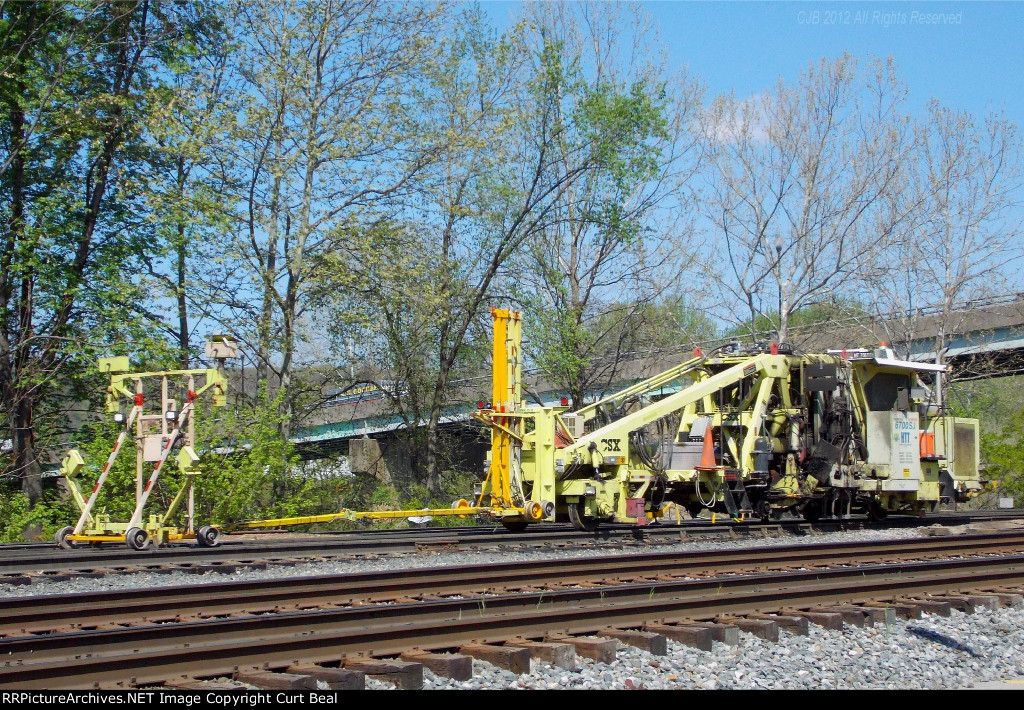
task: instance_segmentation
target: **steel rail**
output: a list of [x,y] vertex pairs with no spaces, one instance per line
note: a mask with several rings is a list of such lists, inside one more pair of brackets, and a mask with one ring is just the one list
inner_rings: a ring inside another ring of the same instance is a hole
[[445,566],[381,572],[367,572],[128,590],[121,590],[62,595],[39,595],[0,599],[0,637],[98,625],[180,620],[182,616],[267,613],[303,607],[394,601],[421,595],[471,595],[525,587],[564,586],[635,578],[740,573],[795,566],[825,566],[998,553],[1024,549],[1024,531],[922,539],[779,546],[756,549],[716,549],[712,558],[680,555],[674,551],[592,558],[558,559],[555,568],[543,561],[489,564],[485,566]]
[[0,583],[26,583],[25,575],[59,575],[63,573],[101,573],[105,570],[122,568],[126,571],[162,571],[170,566],[211,571],[220,563],[257,565],[328,556],[351,556],[410,553],[437,550],[493,549],[564,545],[645,544],[672,543],[694,537],[731,538],[739,536],[752,537],[864,529],[916,527],[937,524],[954,525],[1024,517],[986,511],[982,514],[945,513],[927,518],[905,517],[891,518],[883,524],[870,524],[865,520],[824,521],[812,524],[797,520],[714,525],[705,520],[684,521],[684,525],[666,524],[640,527],[628,526],[604,526],[593,532],[578,532],[562,527],[538,526],[536,530],[514,533],[492,527],[416,530],[366,531],[338,536],[323,534],[324,539],[246,542],[228,540],[217,547],[166,546],[141,552],[120,548],[86,548],[70,551],[52,548],[6,549],[0,544]]
[[353,654],[393,655],[409,649],[441,650],[476,641],[496,643],[518,636],[539,637],[552,632],[595,634],[610,626],[637,627],[645,623],[713,619],[719,616],[804,609],[823,604],[855,604],[918,595],[1016,587],[1024,583],[1024,555],[738,576],[715,579],[621,585],[596,589],[576,589],[404,604],[378,605],[240,619],[233,619],[0,640],[0,651],[8,659],[0,671],[0,685],[6,688],[77,688],[158,683],[180,675],[212,677],[231,673],[240,666],[283,667],[293,663],[336,662]]

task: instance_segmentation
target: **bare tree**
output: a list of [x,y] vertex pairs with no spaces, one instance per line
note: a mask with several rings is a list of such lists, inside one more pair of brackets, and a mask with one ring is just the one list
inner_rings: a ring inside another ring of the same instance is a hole
[[[864,282],[890,341],[900,347],[906,356],[924,348],[943,364],[952,339],[974,324],[967,322],[980,313],[966,306],[1017,287],[1010,275],[1024,254],[1023,223],[1018,211],[1022,201],[1022,143],[1017,126],[1002,115],[990,114],[981,123],[967,112],[950,109],[932,100],[925,115],[915,126],[915,148],[905,161],[907,176],[902,192],[889,198],[905,204],[910,216],[887,249],[879,252]],[[928,348],[919,340],[932,341]]]
[[902,170],[911,142],[909,119],[900,112],[905,93],[892,62],[875,60],[862,72],[849,54],[810,66],[793,88],[780,81],[770,93],[744,101],[729,95],[717,97],[706,113],[701,137],[708,171],[700,208],[712,227],[713,238],[707,276],[720,295],[720,313],[725,319],[738,310],[745,315],[736,321],[753,331],[758,317],[767,317],[781,342],[787,340],[790,318],[804,306],[845,295],[842,290],[863,260],[882,249],[905,225],[911,205],[889,201],[885,195],[902,189],[906,178]]

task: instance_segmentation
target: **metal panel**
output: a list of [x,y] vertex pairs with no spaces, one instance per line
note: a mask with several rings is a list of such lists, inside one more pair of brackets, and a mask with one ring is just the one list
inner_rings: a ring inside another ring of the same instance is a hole
[[836,364],[832,363],[808,363],[804,369],[805,391],[830,391],[835,389],[838,385],[838,368]]
[[143,457],[144,461],[149,462],[160,461],[162,450],[167,442],[167,437],[157,434],[144,436]]
[[698,441],[690,441],[686,442],[673,444],[670,470],[690,470],[700,465],[703,446],[702,442]]
[[916,490],[920,482],[919,415],[915,412],[867,412],[868,436],[868,465],[885,466],[889,472],[889,479],[883,486],[883,490],[899,491],[904,490]]
[[955,466],[953,475],[958,478],[968,477],[973,478],[977,476],[978,462],[978,447],[977,426],[975,422],[964,421],[959,419],[954,421],[953,430],[953,442]]

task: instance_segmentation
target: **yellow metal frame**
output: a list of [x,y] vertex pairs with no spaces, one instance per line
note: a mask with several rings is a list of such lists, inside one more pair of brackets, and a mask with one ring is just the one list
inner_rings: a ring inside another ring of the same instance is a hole
[[[212,405],[218,407],[226,406],[227,380],[223,371],[225,352],[215,351],[216,368],[130,373],[128,358],[123,356],[99,359],[99,370],[110,375],[110,383],[106,392],[106,412],[120,413],[120,398],[124,398],[133,403],[124,426],[88,498],[84,496],[76,478],[86,462],[77,450],[71,450],[62,462],[61,470],[67,486],[81,513],[74,527],[58,532],[58,541],[98,543],[127,541],[127,534],[133,527],[145,530],[148,536],[157,542],[195,538],[193,485],[198,457],[193,448],[195,441],[195,402],[206,393],[212,392]],[[127,523],[112,522],[105,514],[94,514],[93,510],[100,497],[109,473],[135,426],[136,460],[136,500],[132,515]],[[143,521],[143,513],[173,448],[180,440],[186,443],[176,457],[179,468],[186,478],[165,512]],[[159,435],[166,439],[149,477],[144,480],[143,467],[144,462],[143,447],[146,436]],[[160,410],[158,414],[143,414],[144,381],[159,380]],[[183,379],[187,390],[186,400],[180,406],[169,394],[169,379]],[[166,525],[182,504],[188,506],[185,531]],[[169,427],[165,412],[176,411],[173,426]],[[196,387],[196,377],[205,377],[202,387]],[[152,428],[159,423],[159,434],[154,434]]]
[[[491,508],[507,510],[521,506],[523,501],[514,500],[512,485],[513,478],[520,463],[523,423],[520,417],[515,416],[521,405],[521,360],[522,318],[519,312],[506,309],[492,309],[493,325],[492,372],[492,407],[484,420],[492,425],[491,462],[484,485],[484,491],[490,482]],[[483,491],[477,502],[478,507],[484,498]]]
[[[67,535],[66,540],[73,542],[100,543],[109,542],[120,543],[125,541],[125,535],[73,535]],[[165,540],[178,541],[192,539],[196,539],[196,534],[194,533],[175,533],[164,536]]]

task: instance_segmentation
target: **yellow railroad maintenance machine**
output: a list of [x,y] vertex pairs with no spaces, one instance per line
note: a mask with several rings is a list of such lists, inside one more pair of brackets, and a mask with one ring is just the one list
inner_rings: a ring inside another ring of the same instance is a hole
[[[59,546],[69,548],[82,544],[100,544],[106,542],[125,542],[131,549],[144,550],[154,541],[158,544],[174,540],[194,539],[202,546],[215,546],[220,532],[210,524],[194,529],[193,483],[199,458],[195,448],[195,403],[207,392],[216,408],[226,405],[227,381],[223,372],[225,359],[237,357],[237,342],[229,336],[216,335],[206,345],[206,356],[215,361],[215,368],[131,373],[128,358],[123,356],[99,359],[99,370],[112,376],[106,397],[106,409],[122,429],[87,499],[77,480],[87,464],[78,449],[72,449],[63,460],[61,470],[68,488],[80,511],[77,524],[62,529],[54,536]],[[136,461],[134,510],[128,522],[113,522],[105,511],[97,512],[97,503],[102,497],[109,474],[119,454],[130,439],[134,444]],[[165,511],[143,517],[163,469],[175,447],[177,464],[184,480]],[[169,524],[183,502],[186,507],[184,530]],[[147,383],[159,385],[159,395],[145,392]],[[121,407],[125,399],[130,407],[126,415]],[[154,465],[147,478],[148,463]]]
[[920,513],[936,510],[942,501],[965,501],[984,488],[979,476],[978,420],[945,415],[925,380],[938,380],[945,366],[897,360],[887,347],[798,355],[777,345],[747,349],[734,344],[695,354],[689,361],[573,412],[566,407],[529,406],[521,399],[521,319],[518,313],[495,309],[494,387],[492,405],[474,416],[491,429],[491,451],[477,506],[489,503],[490,513],[513,531],[538,521],[569,520],[577,529],[590,530],[603,522],[643,524],[661,515],[666,503],[677,503],[696,516],[704,509],[734,519],[779,517],[790,510],[809,520],[847,517],[860,511],[878,520],[890,512]]
[[[126,424],[87,501],[74,480],[85,463],[77,451],[71,451],[61,467],[82,514],[76,525],[56,534],[59,545],[123,541],[134,550],[172,540],[195,539],[201,546],[215,545],[219,532],[360,519],[394,519],[436,516],[481,516],[519,532],[534,523],[569,520],[578,530],[592,530],[602,523],[645,524],[663,515],[669,502],[686,508],[693,517],[705,510],[729,520],[772,519],[792,511],[811,521],[863,513],[877,520],[892,512],[919,513],[936,510],[941,502],[965,502],[985,487],[979,475],[978,420],[948,416],[935,400],[945,366],[898,360],[887,347],[799,355],[775,344],[743,349],[737,342],[700,353],[680,365],[573,412],[564,406],[532,406],[523,400],[520,313],[493,308],[494,331],[492,399],[472,414],[492,435],[486,477],[475,493],[475,504],[463,499],[444,510],[340,512],[193,528],[192,485],[195,469],[193,401],[206,391],[213,391],[215,406],[225,402],[224,358],[235,356],[235,343],[224,338],[208,345],[208,356],[217,359],[217,369],[129,374],[125,357],[100,361],[113,374],[107,406]],[[136,508],[125,524],[92,512],[109,470],[135,422],[137,451]],[[150,493],[171,450],[180,443],[177,460],[185,481],[166,511],[141,520]],[[159,414],[143,414],[143,383],[154,378],[163,383]],[[187,379],[187,402],[179,409],[168,393],[169,379]],[[189,502],[184,530],[167,524],[184,499]],[[119,409],[118,395],[133,402],[126,419]],[[143,486],[144,462],[154,462],[153,472]],[[206,377],[197,390],[195,377]]]

